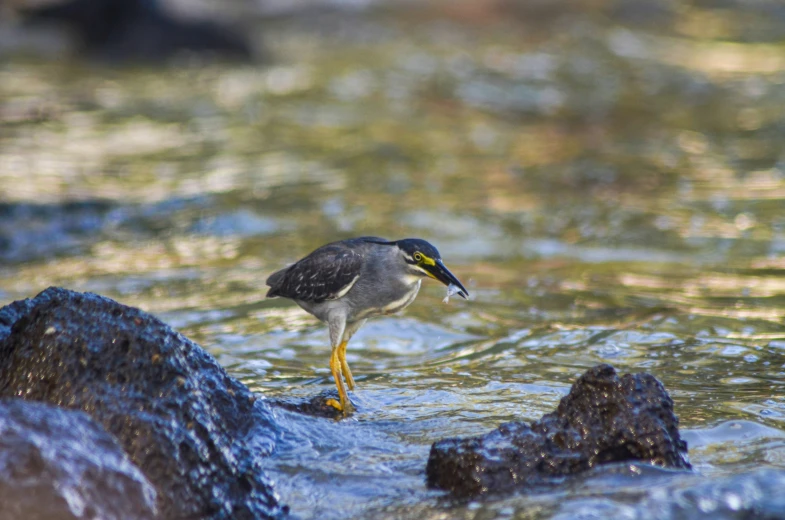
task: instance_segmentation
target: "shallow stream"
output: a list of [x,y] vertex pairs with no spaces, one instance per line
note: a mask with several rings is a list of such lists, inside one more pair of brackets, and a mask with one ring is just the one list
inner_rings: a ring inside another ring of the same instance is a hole
[[[326,242],[360,234],[425,238],[438,246],[446,263],[473,294],[443,305],[444,287],[428,282],[405,315],[373,320],[349,344],[349,361],[358,383],[356,416],[340,422],[278,412],[290,433],[268,464],[283,502],[303,518],[677,518],[676,509],[722,519],[760,498],[785,465],[785,16],[739,3],[702,2],[637,18],[626,11],[508,12],[492,2],[375,15],[346,13],[282,18],[259,27],[275,61],[267,66],[218,64],[112,68],[88,63],[6,59],[0,67],[0,304],[31,296],[51,285],[93,291],[150,311],[209,350],[234,375],[265,396],[312,396],[332,386],[326,329],[291,303],[264,299],[266,275]],[[511,420],[534,420],[554,408],[576,377],[597,363],[611,363],[621,372],[648,371],[662,381],[675,401],[695,475],[638,467],[612,468],[547,489],[465,503],[451,501],[423,484],[430,443],[443,437],[481,434]]]

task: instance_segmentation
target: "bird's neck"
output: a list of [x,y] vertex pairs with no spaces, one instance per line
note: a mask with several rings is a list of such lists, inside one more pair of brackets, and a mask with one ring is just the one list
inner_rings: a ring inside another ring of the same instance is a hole
[[399,277],[399,282],[403,285],[408,287],[412,287],[412,286],[421,284],[422,278],[420,275],[406,273]]

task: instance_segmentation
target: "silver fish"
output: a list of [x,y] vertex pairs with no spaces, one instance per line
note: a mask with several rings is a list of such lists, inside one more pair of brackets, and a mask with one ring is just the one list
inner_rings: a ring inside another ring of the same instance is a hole
[[458,286],[454,284],[450,284],[447,288],[447,292],[445,297],[442,301],[444,304],[449,303],[449,298],[453,295],[457,293],[461,292],[461,290]]

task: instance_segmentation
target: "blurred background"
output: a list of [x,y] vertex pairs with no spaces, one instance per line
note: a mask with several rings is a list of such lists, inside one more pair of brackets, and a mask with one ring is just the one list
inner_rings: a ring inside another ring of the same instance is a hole
[[[327,330],[294,305],[281,300],[263,301],[265,276],[326,242],[364,234],[432,240],[474,298],[443,303],[444,287],[427,283],[405,315],[370,321],[350,345],[349,359],[358,382],[356,417],[338,424],[282,412],[280,418],[301,434],[299,447],[281,448],[269,464],[283,501],[304,518],[649,518],[652,511],[693,507],[696,515],[738,510],[754,497],[751,470],[785,470],[785,5],[775,0],[464,0],[451,1],[285,0],[6,0],[0,7],[0,304],[34,295],[51,284],[102,294],[153,313],[208,349],[234,375],[265,396],[309,397],[331,387]],[[424,467],[430,443],[445,436],[481,434],[509,420],[533,420],[552,410],[579,373],[603,361],[623,372],[650,371],[673,395],[697,473],[739,492],[738,504],[714,489],[699,493],[688,476],[626,474],[510,497],[456,505],[424,487]]]

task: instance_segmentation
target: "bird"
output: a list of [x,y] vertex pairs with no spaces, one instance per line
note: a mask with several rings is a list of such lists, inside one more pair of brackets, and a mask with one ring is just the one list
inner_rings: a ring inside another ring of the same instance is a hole
[[291,299],[304,310],[328,325],[331,348],[330,368],[339,396],[339,401],[330,398],[325,402],[346,416],[354,411],[343,380],[351,391],[355,388],[355,382],[346,359],[346,350],[349,340],[370,318],[397,313],[409,306],[416,298],[424,278],[432,278],[444,284],[465,299],[469,297],[468,291],[444,264],[436,247],[421,238],[408,238],[392,241],[371,235],[327,243],[293,264],[275,272],[267,278],[267,298],[281,297]]

